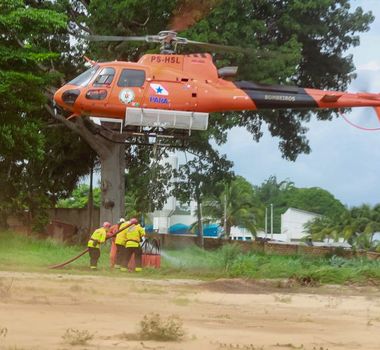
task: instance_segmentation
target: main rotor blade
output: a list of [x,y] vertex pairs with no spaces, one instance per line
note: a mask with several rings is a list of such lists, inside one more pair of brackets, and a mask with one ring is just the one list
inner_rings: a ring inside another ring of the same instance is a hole
[[191,40],[187,40],[187,43],[190,44],[208,49],[215,51],[216,50],[224,51],[241,52],[245,52],[245,53],[249,52],[253,52],[254,49],[241,48],[241,47],[216,44],[201,42]]
[[114,36],[94,35],[83,36],[84,40],[85,39],[96,42],[105,41],[109,41],[107,42],[114,41],[118,42],[123,41],[138,41],[155,42],[159,42],[158,38],[159,37],[155,35],[147,36]]

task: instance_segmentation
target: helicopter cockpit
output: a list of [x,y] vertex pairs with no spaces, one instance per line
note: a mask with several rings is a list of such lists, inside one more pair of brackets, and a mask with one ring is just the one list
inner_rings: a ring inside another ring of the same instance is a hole
[[97,64],[96,66],[94,66],[85,71],[78,76],[73,79],[66,84],[71,85],[81,86],[83,87],[87,86],[96,73],[98,71],[99,67]]

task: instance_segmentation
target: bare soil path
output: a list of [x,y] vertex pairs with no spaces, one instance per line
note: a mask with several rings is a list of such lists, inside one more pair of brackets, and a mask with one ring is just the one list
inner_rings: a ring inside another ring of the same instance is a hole
[[[210,349],[285,350],[292,349],[315,350],[344,350],[349,349],[380,350],[380,287],[327,286],[301,289],[279,283],[236,280],[221,280],[210,282],[187,280],[151,280],[136,278],[118,278],[93,275],[79,276],[60,274],[25,273],[0,271],[0,350],[6,350],[131,349],[162,349],[195,350]],[[165,318],[174,314],[182,319],[186,335],[182,341],[168,342],[125,340],[120,334],[137,332],[142,316],[155,312]],[[61,338],[68,328],[89,332],[95,336],[86,345],[70,345]]]

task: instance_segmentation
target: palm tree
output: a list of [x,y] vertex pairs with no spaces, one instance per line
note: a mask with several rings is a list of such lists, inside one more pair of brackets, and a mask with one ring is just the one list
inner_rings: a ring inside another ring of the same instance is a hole
[[223,183],[219,184],[222,188],[218,195],[210,196],[204,202],[204,215],[213,219],[220,220],[221,224],[225,227],[225,234],[229,237],[232,226],[238,226],[246,228],[253,234],[256,234],[258,218],[263,216],[263,205],[259,200],[255,193],[253,186],[241,176],[238,176],[229,183]]
[[326,217],[318,218],[308,223],[305,227],[309,235],[313,240],[323,240],[326,238],[332,238],[337,241],[339,238],[343,238],[355,248],[358,249],[375,249],[376,247],[373,241],[373,237],[374,233],[380,231],[380,205],[378,205],[373,208],[368,205],[363,205],[359,207],[354,207],[335,218]]

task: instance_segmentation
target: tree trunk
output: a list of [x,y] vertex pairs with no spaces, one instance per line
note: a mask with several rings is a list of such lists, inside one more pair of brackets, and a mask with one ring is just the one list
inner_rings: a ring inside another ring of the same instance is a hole
[[[93,175],[94,165],[91,166],[90,177],[90,182],[88,200],[88,230],[87,235],[90,236],[93,230],[93,185]],[[81,239],[82,241],[82,236]]]
[[[69,121],[59,114],[54,112],[50,106],[44,105],[52,117],[60,121],[83,138],[96,153],[99,156],[101,164],[101,193],[100,214],[100,224],[108,220],[111,224],[117,222],[119,218],[125,216],[125,168],[126,164],[125,159],[125,136],[109,131],[96,125],[86,118],[76,118],[75,121]],[[91,128],[87,127],[91,124]]]
[[226,232],[227,230],[226,235],[227,233],[227,238],[230,238],[231,231],[231,227],[232,227],[231,223],[227,221],[227,226],[226,224],[227,229]]
[[8,216],[5,212],[1,211],[0,212],[0,229],[5,229],[5,230],[9,228],[7,221]]
[[125,171],[125,145],[120,143],[108,143],[109,152],[100,155],[101,169],[101,191],[102,199],[100,207],[100,221],[101,225],[105,221],[109,221],[110,223],[114,223],[118,222],[119,218],[124,217],[125,211],[125,177],[124,179]]

